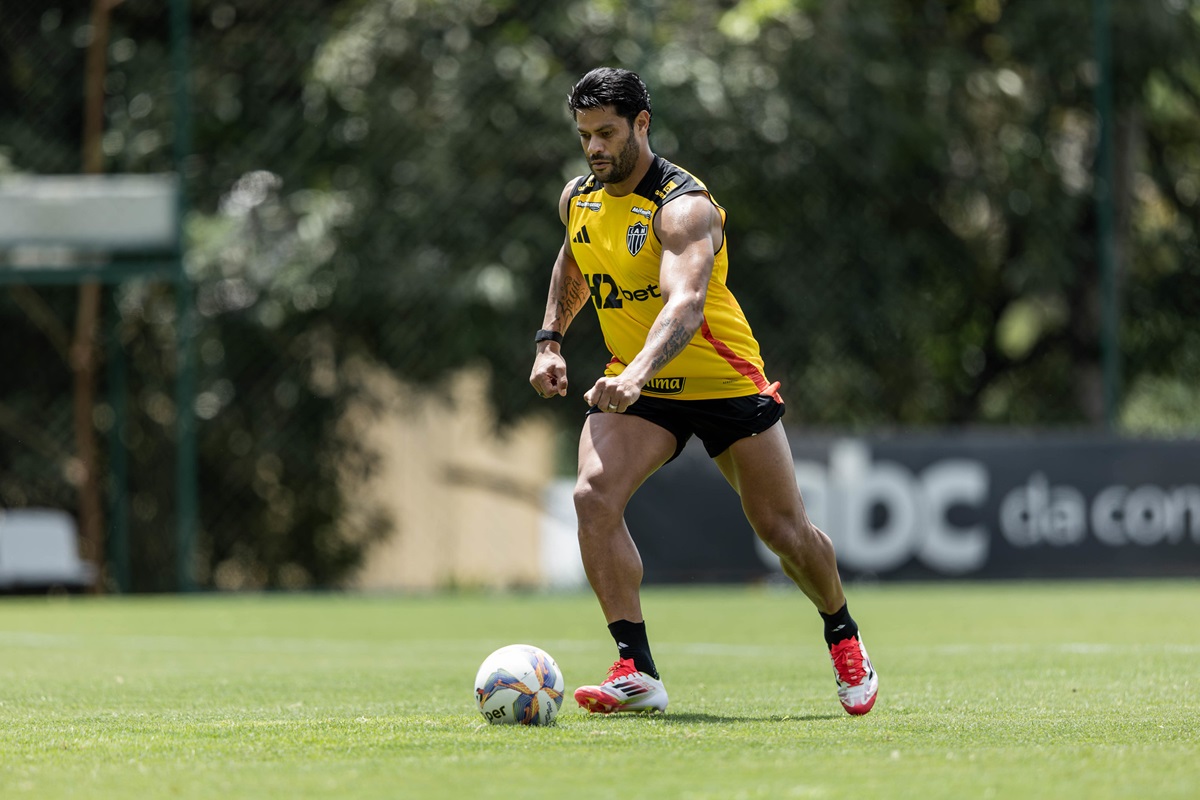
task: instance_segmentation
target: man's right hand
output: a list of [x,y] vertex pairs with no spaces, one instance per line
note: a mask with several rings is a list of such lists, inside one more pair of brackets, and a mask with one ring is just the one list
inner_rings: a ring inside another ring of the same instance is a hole
[[530,380],[531,384],[541,397],[548,398],[556,395],[565,396],[567,392],[566,362],[554,343],[545,343],[536,356]]

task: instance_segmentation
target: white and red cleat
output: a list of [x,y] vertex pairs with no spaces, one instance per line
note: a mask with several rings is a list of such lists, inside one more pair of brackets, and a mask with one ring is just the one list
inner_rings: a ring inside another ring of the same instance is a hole
[[649,674],[638,671],[632,659],[619,659],[611,667],[605,680],[598,686],[581,686],[573,693],[577,703],[591,713],[607,714],[617,712],[651,713],[666,711],[668,697],[663,683]]
[[831,646],[830,652],[840,701],[847,712],[852,715],[862,715],[868,713],[875,703],[878,687],[878,678],[860,638],[857,635]]

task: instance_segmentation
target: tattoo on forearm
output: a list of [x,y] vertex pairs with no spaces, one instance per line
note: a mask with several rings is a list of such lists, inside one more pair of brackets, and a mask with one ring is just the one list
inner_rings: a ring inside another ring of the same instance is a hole
[[555,310],[555,315],[563,329],[567,327],[581,308],[586,304],[590,292],[587,283],[572,276],[564,278],[556,293]]
[[662,326],[658,338],[662,343],[658,353],[651,362],[652,374],[656,374],[660,370],[684,349],[695,333],[686,330],[686,326],[674,318],[668,317],[662,320]]

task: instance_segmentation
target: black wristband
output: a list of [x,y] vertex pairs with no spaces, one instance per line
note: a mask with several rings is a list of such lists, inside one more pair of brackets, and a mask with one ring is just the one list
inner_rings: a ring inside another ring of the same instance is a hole
[[544,329],[540,329],[535,334],[535,338],[534,339],[535,345],[543,341],[552,341],[561,344],[563,340],[563,336],[560,332]]

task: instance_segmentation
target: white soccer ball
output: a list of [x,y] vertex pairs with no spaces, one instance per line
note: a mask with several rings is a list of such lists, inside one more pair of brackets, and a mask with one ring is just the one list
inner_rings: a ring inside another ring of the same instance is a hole
[[564,677],[554,659],[544,651],[531,645],[515,644],[498,649],[487,657],[479,668],[475,681],[475,696],[481,715],[491,724],[549,725],[553,722],[563,703]]

